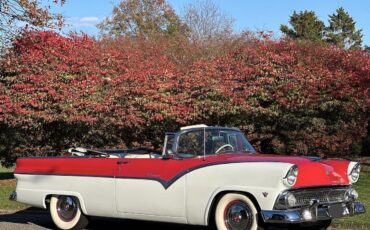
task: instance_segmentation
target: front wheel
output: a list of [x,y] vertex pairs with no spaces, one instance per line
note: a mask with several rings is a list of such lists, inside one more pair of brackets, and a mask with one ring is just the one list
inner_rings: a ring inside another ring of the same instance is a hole
[[67,230],[78,230],[82,229],[86,227],[88,223],[88,219],[81,211],[79,203],[77,198],[72,196],[66,196],[52,196],[50,203],[50,211],[51,217],[54,223],[58,229]]
[[230,193],[223,196],[218,203],[216,207],[215,215],[215,219],[216,225],[218,230],[255,230],[258,228],[257,221],[257,210],[254,205],[252,201],[247,197],[243,195],[234,193]]

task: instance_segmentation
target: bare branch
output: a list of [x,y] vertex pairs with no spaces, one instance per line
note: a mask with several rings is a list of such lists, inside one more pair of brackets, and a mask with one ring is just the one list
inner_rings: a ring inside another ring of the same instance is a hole
[[183,13],[182,18],[185,23],[188,27],[191,33],[191,38],[194,40],[203,40],[212,38],[225,37],[229,36],[233,31],[234,19],[230,16],[224,12],[220,11],[219,7],[211,0],[200,0],[195,3],[186,5]]

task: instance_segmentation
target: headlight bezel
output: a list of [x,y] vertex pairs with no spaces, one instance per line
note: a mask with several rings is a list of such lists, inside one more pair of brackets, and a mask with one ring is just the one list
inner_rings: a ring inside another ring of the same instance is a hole
[[290,187],[294,186],[297,180],[299,172],[299,169],[297,165],[293,165],[289,170],[286,175],[283,179],[284,184],[289,187]]
[[351,162],[348,167],[348,178],[351,183],[356,183],[359,179],[361,170],[361,166],[360,163],[356,162]]

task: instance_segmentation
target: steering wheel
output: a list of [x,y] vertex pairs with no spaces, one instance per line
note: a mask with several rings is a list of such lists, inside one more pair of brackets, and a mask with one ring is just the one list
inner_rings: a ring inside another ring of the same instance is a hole
[[234,151],[234,149],[232,145],[230,144],[227,144],[223,145],[214,152],[217,154],[223,149],[227,147],[231,147],[232,151]]

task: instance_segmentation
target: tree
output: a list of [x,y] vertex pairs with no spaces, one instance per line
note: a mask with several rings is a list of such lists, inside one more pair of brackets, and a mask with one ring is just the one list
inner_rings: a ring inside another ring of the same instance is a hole
[[368,53],[370,56],[370,46],[365,46],[364,49],[364,51]]
[[[0,0],[0,46],[4,46],[9,39],[13,37],[17,32],[20,25],[29,29],[42,28],[51,28],[58,27],[60,28],[63,24],[63,19],[62,15],[58,14],[54,14],[49,12],[50,4],[46,3],[49,1],[33,0]],[[52,0],[56,4],[64,4],[65,0]]]
[[185,23],[188,27],[190,31],[190,35],[192,39],[197,40],[202,40],[211,38],[224,37],[228,37],[233,31],[234,19],[230,16],[225,13],[221,12],[217,5],[211,0],[202,0],[195,3],[191,3],[185,6],[184,11],[182,18]]
[[147,37],[157,33],[168,35],[175,35],[186,31],[185,27],[181,22],[179,18],[174,11],[171,6],[167,4],[165,0],[124,0],[112,9],[112,16],[105,19],[102,23],[98,24],[98,27],[103,35],[118,36],[136,36],[138,35]]
[[356,24],[352,17],[341,7],[336,10],[336,13],[329,15],[329,27],[326,28],[326,39],[328,43],[334,44],[342,48],[358,49],[361,48],[363,34],[362,36],[362,30],[356,30],[355,24]]
[[298,13],[294,11],[291,17],[289,22],[292,28],[287,25],[281,25],[280,30],[287,36],[294,39],[306,40],[315,41],[315,42],[323,40],[324,29],[325,27],[324,23],[316,16],[315,12],[311,11],[302,11]]
[[230,52],[232,50],[238,49],[238,46],[242,43],[240,38],[244,37],[244,34],[236,35],[233,31],[234,19],[226,13],[220,10],[213,0],[201,0],[185,5],[182,14],[182,19],[189,30],[188,37],[191,43],[198,47],[194,47],[195,52],[192,52],[197,58],[206,59],[210,60],[226,52]]
[[[17,156],[55,154],[74,145],[102,148],[125,148],[149,143],[155,146],[160,146],[163,132],[177,130],[179,126],[200,123],[240,127],[258,149],[265,148],[273,152],[296,154],[349,154],[351,145],[355,144],[366,135],[369,116],[368,87],[370,76],[369,56],[361,50],[334,49],[326,44],[311,44],[282,39],[278,40],[250,38],[236,51],[222,53],[214,59],[199,58],[184,68],[168,55],[166,49],[176,38],[165,36],[160,39],[139,39],[128,37],[94,39],[86,35],[72,34],[66,37],[52,31],[32,31],[18,36],[6,55],[0,61],[0,70],[4,77],[0,79],[0,160],[11,164]],[[184,42],[179,53],[185,56],[197,51],[197,43]]]

